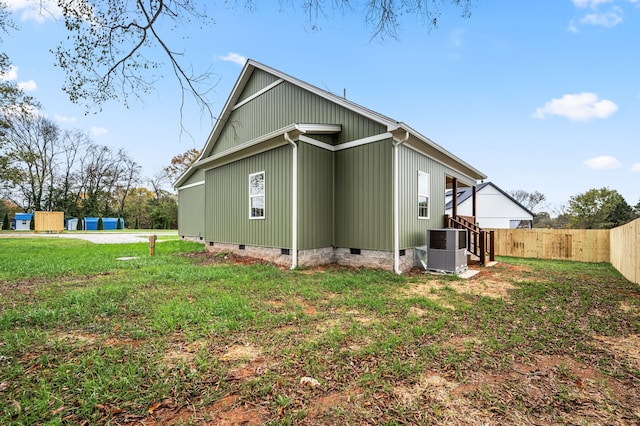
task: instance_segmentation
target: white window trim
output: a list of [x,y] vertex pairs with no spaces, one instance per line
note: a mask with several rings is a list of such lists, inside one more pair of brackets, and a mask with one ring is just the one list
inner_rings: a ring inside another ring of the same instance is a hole
[[[254,219],[265,219],[266,213],[266,178],[265,171],[258,172],[249,174],[248,184],[249,196],[249,219],[253,220]],[[264,181],[263,193],[259,195],[251,195],[251,182],[252,176],[263,175],[263,183]],[[262,197],[264,199],[263,214],[262,216],[252,216],[252,198]]]
[[[425,220],[430,219],[430,209],[431,205],[430,200],[430,176],[428,173],[418,170],[417,183],[417,201],[421,197],[427,197],[427,216],[420,216],[420,208],[418,203],[418,219]],[[420,178],[422,174],[427,177],[428,184],[426,193],[420,193]]]

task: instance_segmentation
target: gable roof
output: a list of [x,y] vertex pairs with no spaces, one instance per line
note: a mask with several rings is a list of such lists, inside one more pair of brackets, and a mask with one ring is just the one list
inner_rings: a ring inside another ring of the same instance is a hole
[[[344,98],[310,84],[253,60],[249,58],[243,68],[215,124],[199,157],[178,179],[174,185],[175,188],[179,188],[195,170],[206,166],[206,159],[211,153],[233,110],[248,100],[244,100],[238,103],[241,96],[255,69],[259,69],[275,76],[278,80],[257,93],[256,95],[263,93],[272,87],[284,81],[299,87],[356,113],[366,117],[387,127],[390,139],[395,134],[409,134],[410,138],[408,145],[422,151],[429,156],[470,177],[477,180],[486,179],[487,176],[448,151],[402,122],[395,120],[350,101]],[[293,127],[301,123],[291,123]]]
[[[507,193],[497,186],[491,182],[486,182],[478,185],[476,189],[477,193],[489,185],[497,190],[514,203],[533,216],[536,215]],[[458,196],[457,200],[459,205],[471,197],[473,192],[472,188],[468,187],[458,188]],[[453,208],[453,198],[446,203],[445,210],[449,210]],[[447,190],[445,194],[446,198],[452,196],[452,190]]]

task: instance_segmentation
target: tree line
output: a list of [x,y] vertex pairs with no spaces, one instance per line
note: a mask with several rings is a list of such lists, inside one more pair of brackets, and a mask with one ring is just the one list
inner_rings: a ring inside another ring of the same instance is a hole
[[571,196],[567,204],[560,207],[553,211],[554,215],[544,209],[548,207],[546,203],[546,197],[538,191],[530,192],[522,190],[508,191],[509,195],[529,210],[534,213],[533,226],[539,228],[605,229],[610,229],[627,223],[640,217],[640,199],[635,206],[631,206],[617,190],[605,187],[591,189],[585,192]]
[[162,189],[166,176],[160,175],[148,180],[152,189],[142,186],[141,168],[125,151],[94,143],[87,134],[79,130],[63,130],[49,119],[29,109],[17,112],[13,111],[4,115],[5,125],[1,133],[0,158],[0,218],[10,213],[40,211],[64,211],[66,217],[115,217],[124,218],[128,228],[177,228],[177,201],[175,195]]

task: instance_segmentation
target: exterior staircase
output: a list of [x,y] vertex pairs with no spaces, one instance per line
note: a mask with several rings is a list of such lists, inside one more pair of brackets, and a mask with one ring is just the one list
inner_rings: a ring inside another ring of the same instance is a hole
[[467,250],[471,260],[475,260],[482,265],[486,265],[487,261],[495,261],[495,232],[484,230],[475,223],[475,218],[468,216],[460,216],[452,217],[445,214],[445,227],[452,228],[463,229],[467,230]]

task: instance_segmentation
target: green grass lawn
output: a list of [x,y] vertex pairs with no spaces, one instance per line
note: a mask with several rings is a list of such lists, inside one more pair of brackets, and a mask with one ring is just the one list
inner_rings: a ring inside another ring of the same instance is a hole
[[100,245],[72,239],[0,238],[0,424],[219,424],[639,424],[640,416],[640,287],[626,280],[610,265],[503,258],[471,279],[414,272],[402,278],[387,272],[334,267],[291,271],[258,262],[235,262],[232,256],[206,254],[201,244],[172,239],[156,246],[156,256],[150,257],[147,243]]

